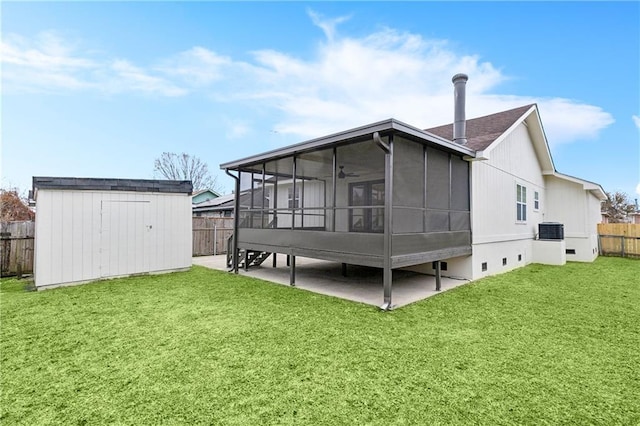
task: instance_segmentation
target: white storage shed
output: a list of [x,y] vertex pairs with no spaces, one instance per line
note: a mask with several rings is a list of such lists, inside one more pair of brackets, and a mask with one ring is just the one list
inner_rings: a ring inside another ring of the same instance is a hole
[[33,177],[33,192],[36,203],[36,214],[34,274],[36,289],[43,289],[66,285],[74,285],[94,280],[139,274],[168,272],[187,269],[191,266],[192,252],[192,222],[191,201],[192,185],[189,181],[112,179],[60,177]]

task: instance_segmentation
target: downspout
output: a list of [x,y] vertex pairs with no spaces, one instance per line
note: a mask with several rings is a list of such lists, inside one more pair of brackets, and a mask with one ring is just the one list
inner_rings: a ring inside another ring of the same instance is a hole
[[238,170],[238,177],[231,174],[227,168],[224,172],[235,180],[235,186],[234,209],[234,223],[233,246],[233,269],[234,273],[238,274],[238,233],[239,225],[240,185],[240,173]]
[[373,141],[385,152],[385,193],[384,216],[384,237],[383,242],[384,246],[383,271],[383,303],[380,307],[382,310],[387,311],[392,309],[392,269],[391,265],[392,249],[392,211],[393,189],[393,134],[389,135],[389,139],[388,143],[382,140],[378,132],[373,133]]

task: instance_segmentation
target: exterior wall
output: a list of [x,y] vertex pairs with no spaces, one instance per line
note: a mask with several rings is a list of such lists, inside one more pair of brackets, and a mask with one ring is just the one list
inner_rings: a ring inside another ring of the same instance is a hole
[[566,264],[566,240],[537,240],[533,242],[533,262],[549,265],[561,266]]
[[191,267],[191,197],[187,194],[152,193],[113,191],[88,191],[40,189],[37,196],[35,256],[35,283],[37,288],[43,288],[80,283],[98,279],[142,273],[169,271]]
[[[471,280],[472,274],[473,256],[461,256],[441,260],[446,263],[446,270],[441,270],[441,276],[456,279],[460,279]],[[419,273],[430,275],[435,275],[435,270],[432,263],[426,263],[418,265],[412,266],[402,269],[404,269]]]
[[[470,276],[464,278],[475,279],[507,271],[531,263],[531,244],[537,232],[538,224],[549,219],[545,217],[545,207],[548,202],[542,170],[526,126],[521,123],[500,143],[490,151],[488,160],[471,162],[472,190],[472,226],[473,256]],[[518,184],[527,188],[526,221],[518,222],[516,209],[517,189]],[[534,194],[537,190],[539,197],[539,209],[534,210]],[[482,271],[482,265],[487,262],[487,271]],[[503,258],[507,258],[507,265],[502,264]]]
[[[442,259],[442,261],[447,263],[447,271],[441,271],[442,276],[457,279],[473,280],[510,271],[533,262],[533,239],[522,239],[511,241],[497,242],[473,245],[473,252],[471,256],[464,256]],[[407,268],[416,272],[434,275],[435,271],[430,263]],[[486,263],[487,270],[483,272],[483,263]],[[506,258],[506,264],[503,263]]]
[[594,260],[598,254],[598,241],[597,224],[601,221],[600,201],[580,184],[553,176],[546,176],[547,196],[549,203],[547,210],[547,221],[563,223],[566,243],[567,255],[567,261],[582,261],[589,262]]
[[[325,205],[325,186],[323,182],[317,181],[305,182],[303,191],[299,182],[296,183],[296,190],[300,192],[301,197],[300,202],[300,206],[306,209]],[[316,210],[310,209],[305,211],[304,222],[304,227],[325,227],[324,213],[324,209]],[[277,203],[278,209],[284,209],[288,208],[289,192],[293,185],[290,179],[289,183],[278,184]],[[278,213],[278,228],[291,228],[291,214]],[[300,211],[296,211],[296,227],[302,226]],[[272,189],[269,192],[269,208],[274,209]],[[273,221],[273,215],[269,215],[269,221]]]
[[192,197],[192,204],[199,204],[213,199],[218,197],[217,195],[210,191],[206,191]]

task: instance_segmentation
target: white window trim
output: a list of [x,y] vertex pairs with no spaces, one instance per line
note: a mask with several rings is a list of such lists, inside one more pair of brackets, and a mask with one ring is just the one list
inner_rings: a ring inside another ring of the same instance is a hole
[[[527,187],[523,184],[516,182],[515,193],[516,197],[516,224],[527,224]],[[520,201],[518,197],[518,186],[524,190],[524,201]],[[524,219],[519,219],[518,217],[521,204],[524,208]]]
[[538,212],[540,209],[540,200],[539,191],[534,191],[533,206],[533,211]]

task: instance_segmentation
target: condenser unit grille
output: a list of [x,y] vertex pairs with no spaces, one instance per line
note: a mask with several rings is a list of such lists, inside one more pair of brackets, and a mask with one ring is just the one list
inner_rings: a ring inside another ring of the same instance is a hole
[[555,223],[548,222],[544,223],[539,223],[539,240],[564,240],[564,225],[560,223]]

